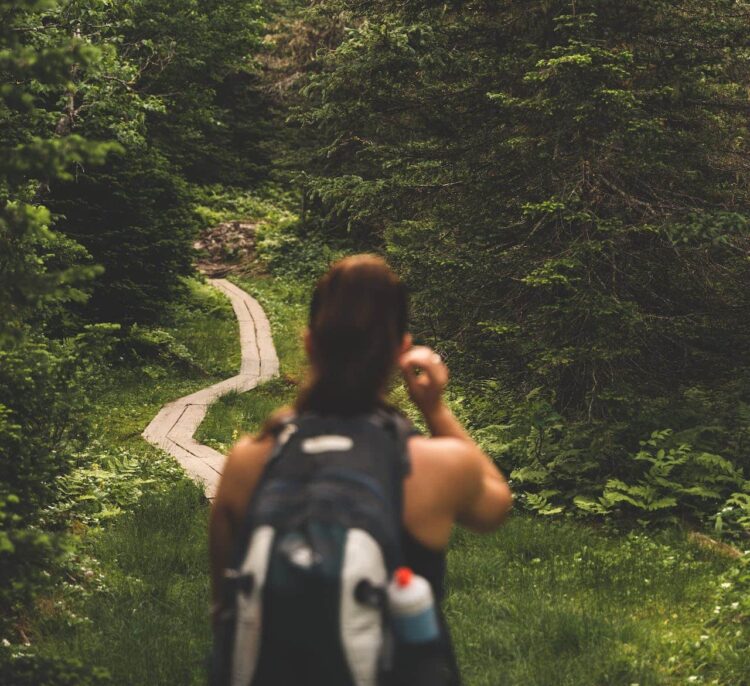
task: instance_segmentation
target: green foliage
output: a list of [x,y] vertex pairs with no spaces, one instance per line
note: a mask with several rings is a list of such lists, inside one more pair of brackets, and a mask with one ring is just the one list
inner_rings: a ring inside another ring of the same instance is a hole
[[[68,517],[101,518],[131,504],[149,476],[135,476],[144,466],[125,457],[86,464],[91,452],[80,448],[88,439],[89,398],[100,377],[115,327],[90,321],[141,324],[123,334],[117,349],[121,357],[152,356],[153,381],[164,376],[166,367],[182,365],[205,379],[239,363],[235,351],[220,345],[204,358],[209,336],[188,316],[184,328],[198,343],[185,342],[158,328],[171,301],[189,294],[182,276],[192,270],[191,240],[198,223],[189,182],[230,181],[245,184],[266,175],[268,162],[261,149],[267,108],[256,83],[254,57],[263,29],[261,5],[258,1],[91,2],[87,0],[30,0],[22,3],[0,2],[0,149],[4,162],[0,175],[0,538],[0,636],[6,636],[17,614],[48,586],[48,569],[69,556]],[[237,330],[214,300],[216,334]],[[146,331],[141,323],[147,320],[157,325]],[[101,500],[95,507],[90,497],[94,491]]]
[[257,242],[258,255],[275,275],[293,277],[309,280],[314,280],[323,274],[333,261],[343,256],[345,251],[332,246],[323,236],[315,231],[311,231],[290,216],[286,221],[277,224],[271,223],[259,227]]
[[90,315],[101,321],[133,322],[155,319],[166,304],[181,294],[181,277],[191,271],[190,243],[197,225],[191,209],[191,197],[185,182],[178,176],[159,152],[152,148],[135,149],[125,155],[112,156],[105,167],[89,173],[79,173],[74,180],[53,184],[50,208],[60,215],[55,227],[82,244],[104,268],[88,307]]
[[0,648],[0,679],[5,683],[18,686],[104,686],[112,683],[107,672],[100,668],[92,668],[84,666],[79,660],[57,657],[41,657],[36,655],[20,653],[14,655],[10,648]]
[[[475,434],[482,447],[510,474],[520,505],[545,515],[565,513],[598,517],[612,515],[632,520],[670,522],[684,521],[713,529],[718,533],[741,540],[748,533],[744,494],[748,490],[746,451],[746,406],[736,393],[708,394],[699,389],[691,389],[671,403],[650,404],[647,423],[572,422],[563,417],[540,389],[534,390],[510,412],[498,411],[498,391],[485,384],[482,388],[486,397],[471,402],[460,410],[480,427]],[[639,434],[658,421],[671,421],[676,428],[649,432],[640,440]]]
[[168,331],[160,328],[148,328],[134,325],[130,328],[128,337],[123,343],[122,347],[127,348],[129,352],[142,361],[149,360],[156,360],[162,365],[173,365],[185,368],[195,367],[196,363],[186,346],[176,341],[174,335]]
[[[48,51],[60,59],[60,74],[53,80],[31,81],[25,98],[21,98],[25,117],[9,115],[11,135],[5,149],[12,152],[11,176],[33,177],[28,164],[37,164],[40,195],[56,216],[56,230],[85,246],[90,256],[83,252],[76,261],[105,267],[84,315],[103,321],[133,322],[154,318],[163,304],[179,294],[180,277],[191,270],[190,242],[197,226],[188,184],[195,181],[246,184],[266,175],[269,162],[260,145],[267,129],[266,105],[256,82],[254,52],[258,50],[264,23],[261,3],[256,0],[215,0],[204,4],[191,1],[100,3],[61,0],[30,7],[27,14],[15,18],[19,25],[11,38],[26,37],[31,63]],[[93,166],[111,149],[119,150],[101,167]],[[7,62],[18,71],[25,59]],[[116,145],[89,142],[99,140],[117,141]]]
[[0,561],[0,631],[4,636],[15,612],[46,584],[44,569],[67,554],[68,548],[62,535],[39,527],[40,514],[56,500],[55,480],[71,470],[72,453],[85,430],[85,390],[95,382],[109,327],[91,327],[59,341],[48,338],[50,325],[63,319],[68,305],[86,300],[86,284],[98,271],[86,264],[87,254],[81,246],[51,230],[49,212],[39,201],[41,183],[70,177],[74,165],[101,163],[113,146],[87,141],[79,136],[52,135],[55,107],[47,96],[67,86],[71,70],[94,68],[101,53],[72,37],[41,40],[28,28],[53,4],[47,2],[1,3],[0,8],[0,70],[4,77],[0,95],[0,150],[6,163],[0,173],[0,325]]
[[97,331],[59,343],[28,337],[21,342],[0,350],[0,522],[3,530],[0,536],[0,573],[7,582],[0,593],[0,604],[5,622],[12,619],[11,612],[30,600],[39,585],[45,585],[45,569],[68,550],[60,534],[40,527],[40,517],[59,497],[59,479],[69,473],[75,465],[75,452],[86,435],[89,405],[86,395],[97,385],[101,368],[100,355],[106,350]]
[[573,499],[576,506],[585,511],[602,514],[623,508],[632,508],[635,513],[661,517],[673,517],[678,513],[695,517],[706,511],[714,510],[728,492],[743,486],[745,482],[741,473],[727,460],[718,455],[696,451],[687,443],[674,444],[671,430],[653,432],[650,438],[642,443],[642,449],[632,457],[637,464],[629,470],[629,483],[619,479],[608,479],[601,497],[596,501],[580,497]]
[[155,0],[127,3],[127,14],[117,28],[123,46],[136,64],[138,92],[157,95],[161,106],[149,109],[147,117],[149,137],[191,182],[218,183],[247,187],[248,183],[261,179],[268,173],[269,159],[262,143],[269,134],[268,102],[258,83],[256,60],[265,26],[264,4],[258,0],[172,0],[168,3]]
[[739,539],[743,533],[746,535],[750,530],[750,482],[746,481],[744,484],[744,491],[733,493],[726,501],[717,514],[713,518],[715,531],[720,535],[728,533]]
[[[497,455],[535,510],[549,514],[570,511],[574,495],[605,509],[645,517],[714,515],[733,491],[742,492],[747,451],[739,447],[740,407],[748,401],[750,274],[748,261],[750,193],[742,161],[748,152],[746,90],[750,77],[744,13],[730,0],[705,5],[694,0],[547,2],[532,6],[469,0],[449,5],[331,0],[313,5],[304,17],[312,34],[334,15],[347,27],[322,44],[292,95],[298,181],[307,199],[303,219],[311,237],[322,234],[330,244],[383,251],[413,289],[415,333],[447,357],[472,424],[502,448]],[[665,426],[674,429],[673,484],[656,484],[658,467],[639,454],[639,442]],[[722,395],[736,402],[732,412],[719,399]],[[705,414],[694,412],[702,393]]]
[[221,222],[244,219],[258,222],[262,225],[281,225],[294,221],[295,217],[292,210],[294,200],[291,192],[272,184],[266,184],[252,191],[240,188],[215,185],[198,187],[194,189],[195,210],[200,219],[201,224],[208,227],[216,225]]
[[126,449],[113,449],[93,443],[76,456],[78,468],[60,480],[58,487],[60,495],[56,505],[45,517],[48,521],[59,519],[64,522],[76,521],[76,525],[96,526],[133,509],[146,493],[163,492],[182,479],[182,470],[172,458],[164,454],[157,456],[138,454]]
[[0,47],[0,71],[3,75],[3,85],[0,91],[0,120],[3,124],[0,136],[0,149],[4,162],[0,178],[0,307],[4,314],[0,327],[0,344],[8,336],[19,336],[17,326],[31,316],[42,316],[68,302],[85,300],[84,286],[98,271],[86,264],[87,254],[81,247],[50,230],[50,213],[42,204],[39,191],[40,184],[56,179],[71,178],[74,166],[100,164],[116,146],[87,140],[62,130],[58,136],[53,135],[56,105],[48,95],[66,88],[72,69],[84,72],[95,69],[102,55],[100,51],[71,36],[40,36],[29,27],[39,20],[39,14],[56,7],[54,2],[4,3],[0,3]]
[[4,457],[0,480],[20,496],[19,510],[27,514],[42,508],[53,497],[55,477],[66,470],[65,451],[70,444],[85,434],[85,408],[81,391],[85,387],[84,376],[89,385],[96,370],[93,360],[82,357],[82,351],[74,342],[53,346],[27,341],[23,348],[18,346],[0,351],[0,407],[4,409],[3,433],[0,443]]

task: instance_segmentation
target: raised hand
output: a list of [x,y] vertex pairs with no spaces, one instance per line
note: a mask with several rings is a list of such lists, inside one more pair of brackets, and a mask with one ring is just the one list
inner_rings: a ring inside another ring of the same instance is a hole
[[442,395],[449,379],[449,371],[439,354],[425,346],[417,346],[410,349],[399,358],[399,366],[406,382],[411,399],[425,415],[432,413],[440,406]]

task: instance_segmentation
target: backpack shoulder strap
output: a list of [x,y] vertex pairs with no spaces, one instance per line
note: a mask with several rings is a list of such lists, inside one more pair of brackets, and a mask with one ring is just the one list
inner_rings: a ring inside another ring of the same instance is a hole
[[274,446],[267,460],[266,468],[279,457],[292,435],[296,433],[298,429],[298,417],[296,413],[292,412],[282,417],[272,429],[271,434],[275,440]]
[[391,433],[397,444],[399,456],[399,469],[401,479],[405,478],[411,471],[411,464],[409,455],[407,442],[410,437],[422,434],[411,422],[407,417],[397,410],[389,408],[381,408],[372,413],[369,418],[371,422]]
[[399,528],[396,554],[397,564],[403,564],[403,509],[404,505],[403,494],[403,482],[411,471],[411,463],[408,448],[408,438],[420,433],[406,416],[394,409],[388,408],[381,408],[371,414],[369,420],[393,436],[396,443],[396,461],[392,469],[391,487],[394,500],[396,521]]

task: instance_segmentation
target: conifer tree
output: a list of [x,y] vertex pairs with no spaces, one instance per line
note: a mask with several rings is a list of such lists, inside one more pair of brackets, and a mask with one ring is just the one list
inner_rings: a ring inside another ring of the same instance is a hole
[[747,87],[750,82],[747,3],[645,0],[553,2],[343,2],[330,0],[311,9],[311,26],[326,12],[344,14],[348,29],[333,49],[322,51],[300,90],[296,121],[309,143],[299,157],[313,222],[332,238],[386,251],[412,285],[417,331],[439,345],[466,378],[484,379],[486,420],[503,423],[534,389],[550,402],[551,424],[566,428],[570,450],[595,460],[599,475],[623,473],[640,440],[652,430],[686,421],[683,394],[691,388],[717,397],[731,391],[738,407],[749,400],[750,298]]

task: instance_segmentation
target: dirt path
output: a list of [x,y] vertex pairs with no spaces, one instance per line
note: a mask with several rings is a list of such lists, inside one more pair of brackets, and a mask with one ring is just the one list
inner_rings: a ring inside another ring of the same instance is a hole
[[213,498],[224,463],[224,455],[205,445],[196,442],[193,435],[204,418],[210,405],[222,396],[232,391],[245,392],[278,374],[279,364],[271,334],[270,324],[263,310],[257,301],[237,286],[224,279],[210,279],[209,283],[226,295],[230,300],[238,320],[241,351],[241,367],[238,375],[171,402],[164,406],[143,432],[143,438],[174,456],[191,477],[204,484],[207,497]]

